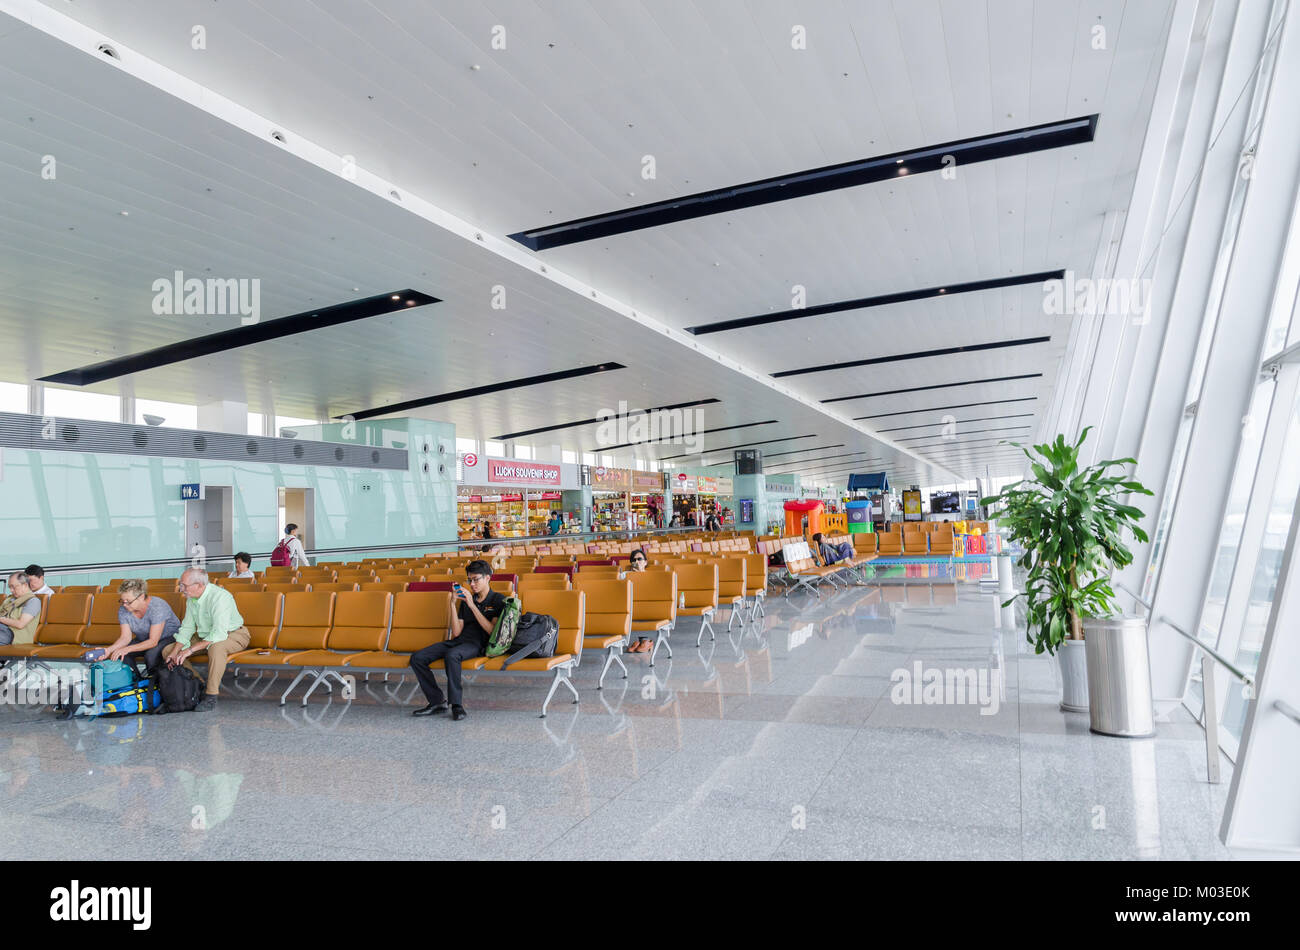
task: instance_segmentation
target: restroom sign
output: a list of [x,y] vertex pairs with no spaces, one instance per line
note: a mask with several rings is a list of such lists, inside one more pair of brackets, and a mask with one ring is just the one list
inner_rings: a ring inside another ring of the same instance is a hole
[[181,500],[202,500],[202,495],[201,485],[196,483],[184,483],[180,485],[180,496]]

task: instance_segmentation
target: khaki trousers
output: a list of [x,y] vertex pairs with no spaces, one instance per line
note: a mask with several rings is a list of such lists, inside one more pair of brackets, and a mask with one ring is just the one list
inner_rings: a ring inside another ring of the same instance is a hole
[[[205,693],[210,696],[218,695],[221,680],[231,655],[249,648],[250,634],[246,627],[242,627],[229,632],[225,640],[214,643],[195,637],[190,644],[201,649],[206,644],[208,667]],[[173,642],[163,653],[164,660],[181,648],[180,644]],[[198,672],[187,659],[183,665],[197,676]]]

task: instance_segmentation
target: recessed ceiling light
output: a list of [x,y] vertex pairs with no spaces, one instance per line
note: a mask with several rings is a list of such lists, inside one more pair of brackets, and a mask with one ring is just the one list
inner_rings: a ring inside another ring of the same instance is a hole
[[406,303],[407,306],[413,306],[415,305],[415,301],[413,300],[407,300]]
[[946,289],[944,288],[940,288],[938,292],[941,294],[946,293]]
[[474,71],[482,70],[480,64],[471,64],[470,69]]
[[391,299],[395,300],[399,300],[400,299],[400,295],[395,294],[391,296]]
[[125,216],[129,216],[129,211],[123,210],[121,212],[120,210],[120,215]]
[[901,158],[896,160],[896,164],[900,164],[900,166],[903,162],[905,160]]

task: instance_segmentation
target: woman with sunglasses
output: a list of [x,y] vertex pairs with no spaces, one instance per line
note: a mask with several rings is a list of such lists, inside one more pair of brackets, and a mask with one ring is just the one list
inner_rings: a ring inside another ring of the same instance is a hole
[[[648,561],[646,553],[641,549],[636,549],[629,553],[629,571],[642,572],[647,570]],[[645,637],[639,637],[634,644],[628,647],[627,653],[649,653],[652,648],[652,640]]]

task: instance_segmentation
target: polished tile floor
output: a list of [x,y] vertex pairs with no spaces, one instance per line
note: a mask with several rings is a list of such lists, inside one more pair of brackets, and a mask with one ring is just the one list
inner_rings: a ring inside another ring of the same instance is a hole
[[[611,671],[603,691],[594,689],[601,662],[588,655],[576,678],[581,704],[558,692],[546,720],[536,716],[546,688],[537,680],[484,681],[468,687],[468,720],[412,719],[414,683],[370,681],[351,704],[317,694],[307,706],[276,704],[287,677],[258,699],[229,684],[217,713],[61,722],[47,708],[0,706],[0,834],[9,856],[51,859],[153,858],[338,859],[358,858],[839,859],[1222,859],[1230,856],[1215,837],[1231,774],[1225,759],[1223,785],[1206,784],[1202,733],[1183,709],[1159,724],[1155,739],[1127,740],[1090,735],[1086,715],[1061,713],[1055,661],[1032,655],[1019,628],[974,581],[914,580],[852,588],[823,598],[771,596],[765,619],[743,631],[717,623],[717,639],[696,650],[694,623],[681,623],[672,660],[627,656],[628,680]],[[929,670],[967,677],[978,688],[940,704],[894,702],[926,695],[890,681],[899,670],[924,682]]]

